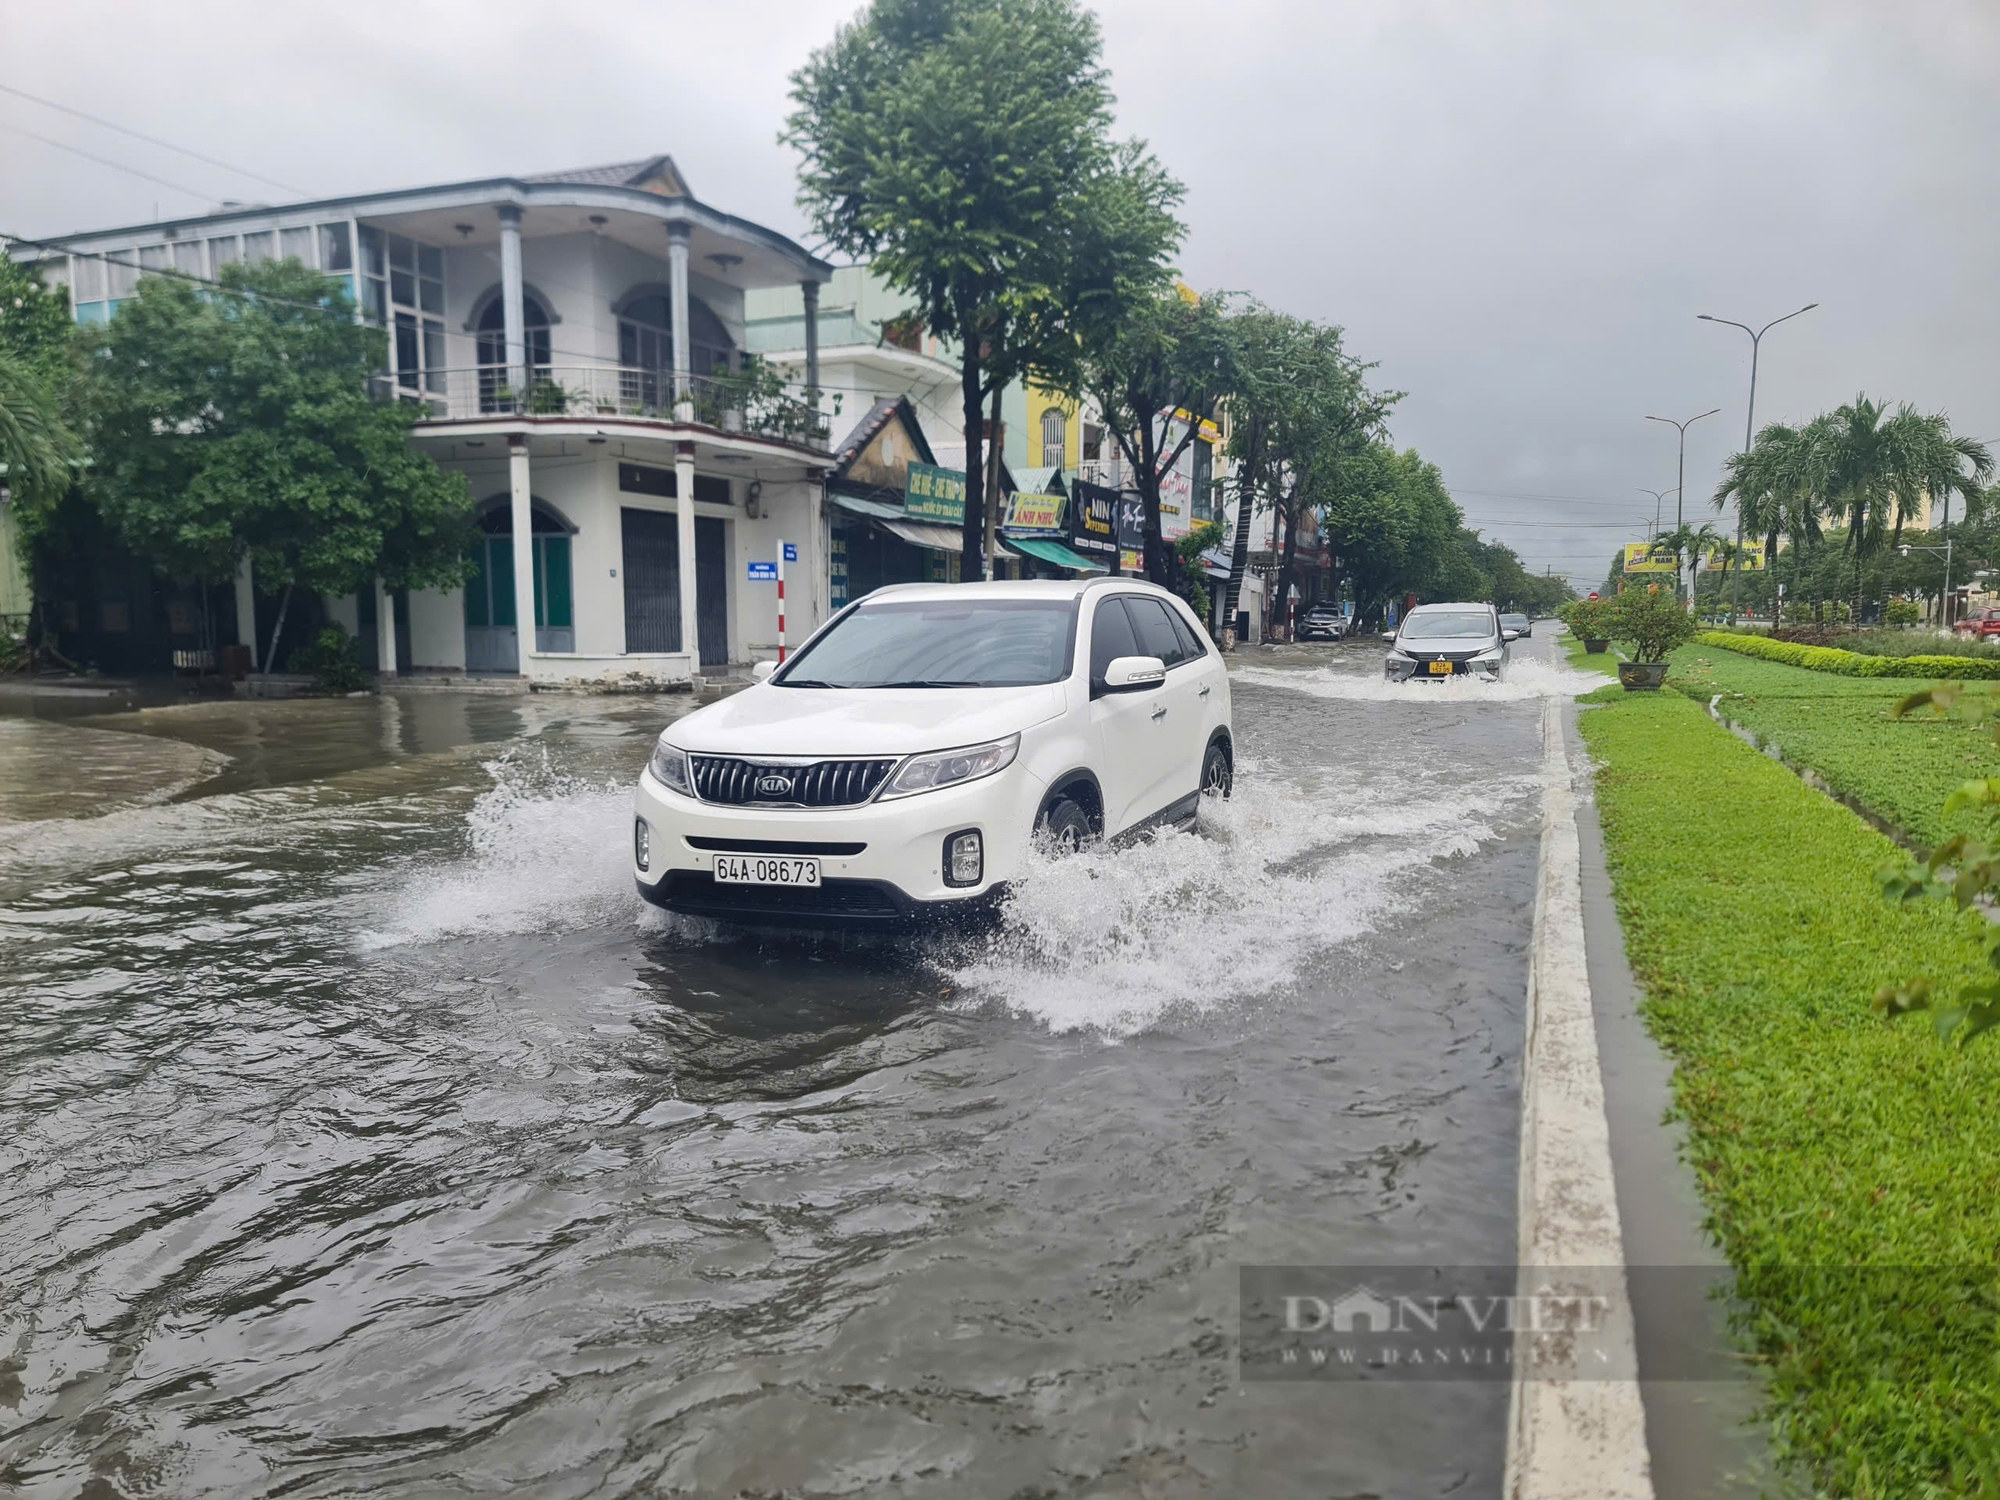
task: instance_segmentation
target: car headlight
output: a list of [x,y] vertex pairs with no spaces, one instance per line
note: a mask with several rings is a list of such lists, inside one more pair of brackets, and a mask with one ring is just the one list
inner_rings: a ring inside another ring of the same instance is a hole
[[1388,651],[1387,656],[1390,661],[1409,663],[1414,662],[1415,658],[1399,649],[1393,647]]
[[656,744],[649,763],[651,774],[663,785],[684,795],[694,796],[686,752],[668,743],[663,735]]
[[1474,656],[1470,660],[1476,663],[1483,662],[1496,663],[1501,660],[1504,652],[1504,646],[1496,646]]
[[960,784],[994,774],[1011,764],[1019,751],[1020,735],[1016,734],[1006,739],[910,757],[895,773],[879,795],[883,800],[901,797]]

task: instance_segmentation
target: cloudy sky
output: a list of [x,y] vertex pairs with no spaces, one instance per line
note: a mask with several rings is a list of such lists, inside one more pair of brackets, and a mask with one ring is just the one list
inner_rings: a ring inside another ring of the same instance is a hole
[[[1820,307],[1769,335],[1759,374],[1759,419],[1802,418],[1861,391],[1948,412],[1961,433],[2000,440],[2000,11],[1987,0],[1690,0],[1674,5],[1624,0],[1231,0],[1107,0],[1099,7],[1125,131],[1145,136],[1188,185],[1186,278],[1340,324],[1385,384],[1408,391],[1394,434],[1439,463],[1473,523],[1514,545],[1528,563],[1597,582],[1615,546],[1650,527],[1654,490],[1675,485],[1675,433],[1643,418],[1722,410],[1689,430],[1687,495],[1704,516],[1722,456],[1743,441],[1749,339],[1695,319],[1700,312],[1757,324],[1815,300]],[[789,73],[859,0],[532,4],[509,0],[362,0],[330,10],[219,0],[66,4],[0,8],[0,81],[320,196],[672,153],[704,200],[803,237],[788,153],[775,143]],[[40,236],[197,211],[225,198],[273,201],[278,189],[0,93],[0,233]],[[46,137],[173,184],[86,159],[31,137]]]

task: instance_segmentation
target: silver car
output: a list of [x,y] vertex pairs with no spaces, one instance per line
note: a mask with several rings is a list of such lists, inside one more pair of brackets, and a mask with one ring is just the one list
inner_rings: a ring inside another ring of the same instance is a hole
[[1392,644],[1384,662],[1384,678],[1390,681],[1437,680],[1466,675],[1497,682],[1509,659],[1509,646],[1519,633],[1504,626],[1490,603],[1443,603],[1418,606],[1405,615],[1398,630],[1383,635]]

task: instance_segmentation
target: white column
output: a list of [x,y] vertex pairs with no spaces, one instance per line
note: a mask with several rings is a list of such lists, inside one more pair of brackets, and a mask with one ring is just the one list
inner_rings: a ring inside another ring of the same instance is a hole
[[393,610],[393,601],[382,578],[378,575],[374,583],[377,620],[378,654],[378,673],[392,677],[397,671],[396,629]]
[[251,647],[254,661],[257,647],[256,632],[254,580],[250,558],[246,555],[240,563],[235,582],[235,592],[237,615],[237,643]]
[[518,650],[517,671],[528,676],[528,660],[536,641],[534,606],[530,461],[526,437],[509,438],[514,588]]
[[[682,224],[669,224],[670,309],[672,324],[672,354],[674,366],[676,404],[689,402],[691,365],[688,264],[690,228]],[[677,419],[686,420],[685,416],[677,412]]]
[[498,211],[500,222],[500,249],[504,330],[507,352],[508,380],[520,404],[516,410],[525,409],[528,379],[524,332],[524,301],[520,233],[521,209],[504,204]]
[[820,382],[818,308],[820,287],[818,281],[808,280],[800,284],[804,302],[804,342],[807,389],[816,395]]
[[691,441],[676,444],[676,493],[679,593],[682,647],[690,656],[692,676],[702,675],[698,629],[696,535],[693,502],[694,465],[694,446]]

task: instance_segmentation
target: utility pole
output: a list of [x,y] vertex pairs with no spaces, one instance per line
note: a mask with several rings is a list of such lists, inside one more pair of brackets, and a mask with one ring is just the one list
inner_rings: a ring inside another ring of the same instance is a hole
[[[1753,445],[1755,396],[1760,344],[1762,335],[1778,324],[1816,308],[1818,304],[1812,303],[1768,323],[1759,329],[1753,330],[1746,324],[1702,314],[1696,316],[1699,320],[1737,327],[1751,336],[1753,350],[1743,451],[1746,455]],[[1740,581],[1732,579],[1732,595],[1730,609],[1731,623],[1734,625],[1740,591]],[[1736,507],[1736,543],[1740,550],[1743,540],[1741,498],[1739,494]],[[1766,559],[1767,568],[1772,560]]]
[[[1684,526],[1683,513],[1683,502],[1685,482],[1685,435],[1687,427],[1707,416],[1719,413],[1719,407],[1679,421],[1673,419],[1650,415],[1646,419],[1675,426],[1679,435],[1679,455],[1676,494],[1676,533]],[[1677,593],[1680,587],[1680,550],[1677,543],[1676,555],[1677,563],[1676,573]]]

